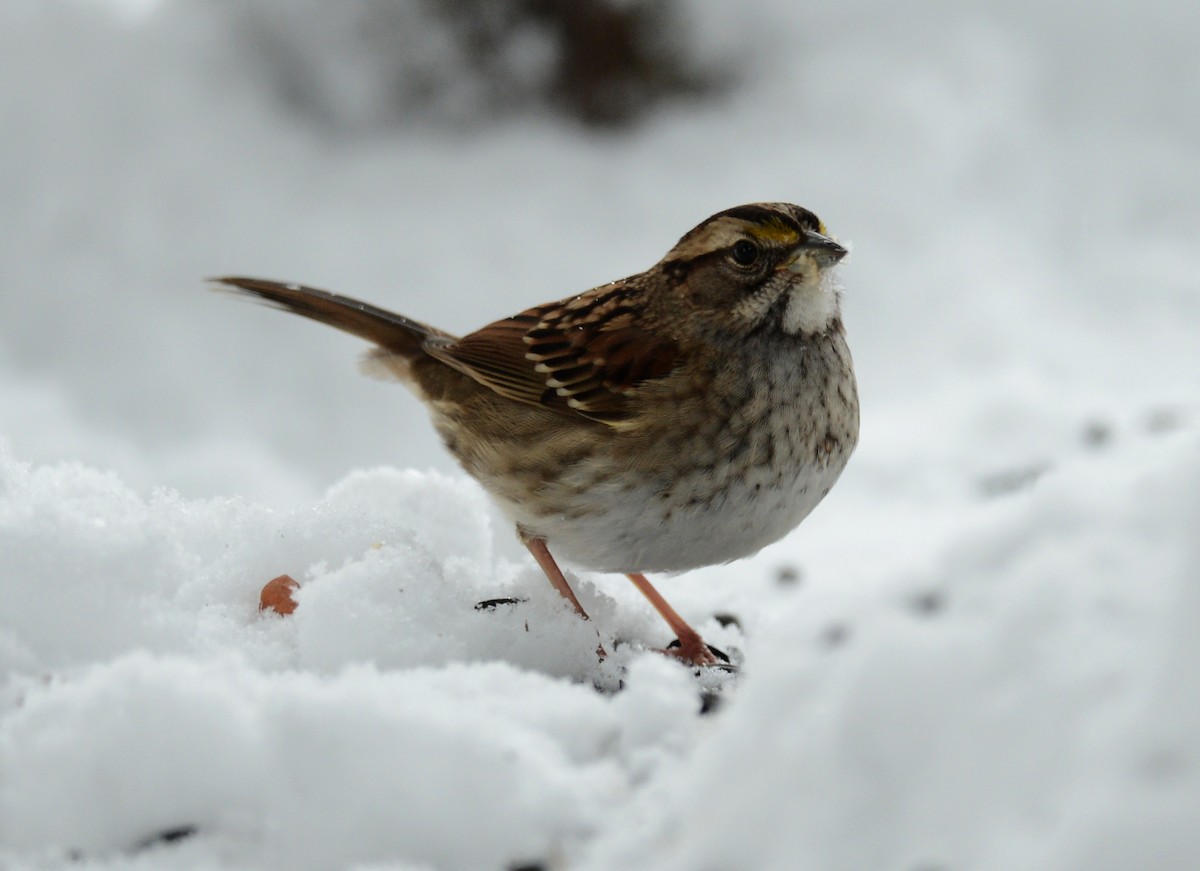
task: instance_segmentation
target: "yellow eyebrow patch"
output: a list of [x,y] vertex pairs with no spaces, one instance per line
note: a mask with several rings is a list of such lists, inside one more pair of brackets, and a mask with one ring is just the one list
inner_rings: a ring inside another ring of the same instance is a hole
[[783,245],[791,245],[799,241],[799,236],[795,229],[784,222],[779,220],[771,220],[766,222],[751,225],[747,228],[750,234],[761,241],[779,243]]

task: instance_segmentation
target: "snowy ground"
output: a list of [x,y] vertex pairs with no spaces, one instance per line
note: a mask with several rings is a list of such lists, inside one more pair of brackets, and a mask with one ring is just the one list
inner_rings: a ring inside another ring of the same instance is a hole
[[[889,3],[698,5],[711,51],[742,59],[744,85],[721,104],[673,109],[632,134],[595,137],[546,118],[464,133],[429,127],[339,139],[287,116],[211,8],[193,5],[159,18],[110,20],[99,4],[13,0],[0,13],[0,857],[0,868],[557,868],[1111,871],[1200,868],[1200,163],[1200,14],[1192,2],[932,4],[919,14]],[[667,642],[662,626],[621,578],[585,576],[576,583],[596,623],[575,621],[439,448],[418,404],[397,387],[357,377],[352,339],[202,290],[202,276],[237,271],[341,289],[456,331],[648,266],[688,227],[717,209],[760,198],[808,205],[855,248],[841,275],[864,403],[863,443],[839,486],[797,534],[750,560],[662,581],[661,589],[715,643],[745,658],[737,680],[701,680],[644,649]],[[303,582],[292,617],[259,615],[258,588],[284,571]],[[601,666],[592,657],[597,629],[614,655]],[[475,602],[505,595],[525,602],[478,611]]]

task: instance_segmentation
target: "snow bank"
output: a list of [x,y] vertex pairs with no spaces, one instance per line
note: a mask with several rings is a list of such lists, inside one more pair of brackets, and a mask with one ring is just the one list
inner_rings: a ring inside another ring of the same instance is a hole
[[1200,633],[1200,538],[1200,435],[1194,430],[1165,439],[1144,439],[1117,454],[1077,461],[1023,495],[974,510],[969,531],[946,545],[932,571],[920,577],[921,598],[880,598],[834,641],[805,602],[798,602],[753,649],[753,670],[716,731],[695,749],[691,766],[671,770],[651,799],[630,805],[631,818],[649,819],[652,805],[669,808],[647,832],[615,826],[611,838],[598,839],[588,868],[731,869],[1044,869],[1048,871],[1123,871],[1131,868],[1190,869],[1200,858]]
[[[399,857],[434,867],[472,869],[551,855],[593,833],[605,806],[620,803],[646,771],[682,751],[701,701],[687,670],[604,635],[611,657],[598,663],[596,627],[579,621],[533,568],[498,583],[481,493],[471,483],[434,474],[383,470],[352,475],[318,504],[283,513],[233,500],[186,501],[166,492],[141,500],[115,477],[74,465],[31,468],[4,456],[0,461],[0,645],[6,674],[0,736],[0,842],[15,856],[81,854],[94,861],[128,852],[165,831],[197,831],[184,855],[212,849],[259,867],[320,868]],[[286,569],[302,581],[297,612],[288,618],[257,612],[261,583]],[[481,611],[474,603],[501,595],[526,600]],[[623,677],[629,687],[614,701],[592,685],[617,686]],[[599,620],[611,613],[594,595],[588,599]]]
[[[314,869],[387,861],[463,870],[523,861],[568,861],[584,868],[858,869],[877,868],[1187,869],[1200,857],[1193,820],[1200,811],[1200,639],[1195,518],[1200,515],[1200,437],[1193,426],[1074,459],[1019,494],[976,503],[930,565],[895,565],[882,593],[851,610],[830,598],[780,595],[761,635],[747,639],[747,672],[714,717],[698,718],[702,687],[687,670],[625,641],[603,664],[593,654],[598,634],[613,651],[614,632],[648,625],[585,585],[597,623],[579,622],[534,571],[494,564],[480,495],[471,484],[437,475],[384,470],[353,475],[320,502],[286,514],[229,500],[188,501],[163,492],[143,502],[114,477],[74,466],[30,469],[6,457],[0,467],[0,624],[8,673],[0,715],[0,841],[11,861],[155,862]],[[257,613],[260,582],[295,565],[303,584],[292,617]],[[472,603],[499,592],[529,600],[480,612]],[[153,841],[168,832],[184,833],[178,845]]]

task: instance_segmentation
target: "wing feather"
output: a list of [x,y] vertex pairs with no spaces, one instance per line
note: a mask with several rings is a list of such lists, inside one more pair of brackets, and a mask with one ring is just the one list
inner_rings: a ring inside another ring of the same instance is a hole
[[566,415],[577,414],[618,428],[636,416],[635,398],[639,389],[672,373],[681,360],[679,348],[673,340],[633,323],[634,308],[626,303],[631,290],[617,282],[568,301],[539,306],[487,326],[458,340],[432,338],[424,344],[427,353],[507,398],[555,410]]

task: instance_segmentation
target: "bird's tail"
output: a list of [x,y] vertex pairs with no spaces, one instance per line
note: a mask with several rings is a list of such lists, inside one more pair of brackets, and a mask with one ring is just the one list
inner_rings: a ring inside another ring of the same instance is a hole
[[424,343],[431,338],[455,339],[452,335],[424,324],[355,299],[300,285],[246,277],[221,277],[212,280],[220,290],[231,290],[258,298],[273,306],[329,325],[369,341],[383,350],[409,359],[421,355]]

